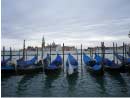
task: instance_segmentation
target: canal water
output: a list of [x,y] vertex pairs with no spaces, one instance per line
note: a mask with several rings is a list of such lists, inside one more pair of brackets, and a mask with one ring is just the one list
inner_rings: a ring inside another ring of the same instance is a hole
[[[123,96],[121,97],[129,96],[130,98],[130,75],[129,73],[125,73],[113,74],[106,72],[105,73],[103,76],[94,76],[83,67],[83,71],[81,73],[81,66],[79,62],[79,71],[78,75],[74,75],[73,77],[67,77],[65,72],[62,71],[59,75],[53,76],[55,75],[49,76],[47,76],[42,72],[36,74],[24,75],[10,76],[6,77],[2,77],[1,82],[1,93],[2,97],[60,97],[103,97],[101,96],[110,97],[118,97]],[[79,56],[78,60],[80,63],[80,57],[82,56]],[[55,58],[55,54],[52,58],[53,59]],[[66,56],[65,59],[66,61]]]

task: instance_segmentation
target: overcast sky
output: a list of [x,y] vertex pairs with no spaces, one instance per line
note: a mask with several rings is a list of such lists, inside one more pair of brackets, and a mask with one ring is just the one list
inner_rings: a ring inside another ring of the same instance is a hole
[[73,45],[78,46],[82,43],[85,47],[99,45],[101,41],[106,41],[104,42],[108,45],[112,45],[112,42],[118,42],[119,45],[121,45],[123,41],[128,43],[130,40],[128,37],[128,33],[130,29],[130,0],[2,0],[1,3],[2,13],[1,17],[2,22],[1,26],[2,32],[2,37],[1,42],[2,40],[2,46],[6,46],[7,48],[11,46],[15,48],[22,48],[22,44],[24,39],[26,39],[27,40],[26,45],[39,46],[40,46],[42,38],[43,34],[44,35],[46,43],[50,43],[54,41],[59,44],[65,43],[65,45]]

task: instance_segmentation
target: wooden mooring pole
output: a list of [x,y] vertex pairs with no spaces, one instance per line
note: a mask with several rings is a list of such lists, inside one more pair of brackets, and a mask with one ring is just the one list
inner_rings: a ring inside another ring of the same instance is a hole
[[92,51],[92,59],[93,57],[93,47],[91,51]]
[[25,41],[24,39],[23,48],[23,60],[25,60]]
[[12,50],[10,46],[10,58],[12,61]]
[[37,58],[37,64],[38,62],[38,47],[36,48],[37,54],[36,53]]
[[50,64],[51,62],[51,43],[50,45]]
[[103,42],[101,42],[101,56],[103,59]]
[[41,45],[42,49],[42,53],[41,57],[43,60],[44,52],[45,51],[43,51],[45,47],[45,40],[43,35],[42,40],[42,47]]
[[83,71],[82,62],[82,43],[81,46],[81,73]]
[[103,54],[104,52],[103,56],[105,60],[105,46],[103,41]]
[[104,61],[105,55],[105,49],[104,42],[101,42],[102,53],[102,57]]
[[113,41],[113,60],[115,63],[115,46]]
[[125,43],[125,58],[127,58],[127,47]]
[[104,42],[101,42],[101,46],[102,54],[102,61],[103,71],[104,69],[104,63],[105,53],[105,49]]
[[3,46],[3,63],[5,60],[5,46]]
[[20,48],[19,50],[19,60],[20,58]]
[[99,54],[99,47],[97,47],[98,51],[98,56]]
[[77,46],[76,48],[77,60],[78,62],[78,51]]
[[90,48],[90,56],[92,59],[92,48]]
[[41,59],[43,67],[43,74],[44,72],[45,64],[43,54],[44,56],[45,45],[44,48],[42,46],[42,54]]
[[63,73],[64,71],[64,42],[63,44],[62,50],[63,52]]
[[38,47],[36,47],[36,55],[38,58]]
[[[116,42],[116,53],[118,53],[118,49],[117,44]],[[118,59],[116,59],[117,62],[116,63],[118,64]]]
[[123,66],[124,64],[124,41],[123,43]]
[[130,54],[130,44],[128,44],[128,47],[129,51],[128,49],[129,52],[128,53]]
[[27,48],[26,50],[26,61],[27,59]]
[[95,47],[95,51],[94,54],[98,53],[97,52],[97,47]]

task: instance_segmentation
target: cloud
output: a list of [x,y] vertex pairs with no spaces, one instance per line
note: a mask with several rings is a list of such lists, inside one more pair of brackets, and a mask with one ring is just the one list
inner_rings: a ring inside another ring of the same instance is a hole
[[[120,43],[124,41],[127,42],[129,41],[128,35],[130,24],[130,7],[129,5],[130,1],[128,0],[123,1],[121,0],[116,1],[111,0],[107,1],[105,0],[101,0],[100,2],[96,0],[62,0],[50,0],[52,1],[46,0],[21,0],[23,1],[13,0],[10,1],[6,0],[2,0],[2,14],[1,19],[2,17],[2,23],[1,27],[2,31],[2,42],[6,46],[13,45],[16,41],[21,43],[24,39],[28,40],[31,45],[36,45],[40,45],[43,34],[45,37],[46,43],[50,43],[55,40],[57,44],[58,43],[62,44],[63,42],[67,44],[68,45],[78,45],[81,43],[87,44],[91,42],[92,44],[90,45],[96,45],[101,42],[99,41],[104,41],[109,43],[113,41],[116,41]],[[20,47],[21,46],[17,43],[18,46]],[[32,40],[32,44],[31,43]]]

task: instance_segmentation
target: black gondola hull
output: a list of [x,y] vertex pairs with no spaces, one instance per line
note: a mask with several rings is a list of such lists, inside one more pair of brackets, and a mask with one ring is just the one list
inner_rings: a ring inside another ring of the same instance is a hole
[[104,73],[104,71],[102,67],[100,70],[93,70],[91,66],[86,66],[87,71],[88,71],[92,74],[99,75],[103,75]]
[[44,68],[44,71],[46,75],[59,74],[61,71],[61,67],[54,69],[52,69]]
[[16,73],[19,75],[27,74],[31,74],[36,73],[43,72],[43,66],[37,66],[39,67],[29,68],[18,68]]
[[1,70],[1,76],[6,76],[15,75],[16,73],[15,69],[13,70],[9,70],[3,69],[5,70]]

